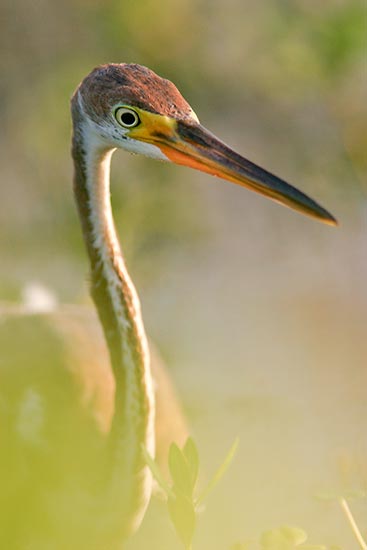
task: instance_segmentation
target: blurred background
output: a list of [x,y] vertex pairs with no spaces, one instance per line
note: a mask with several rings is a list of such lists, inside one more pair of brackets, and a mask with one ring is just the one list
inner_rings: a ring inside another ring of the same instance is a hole
[[[241,436],[239,452],[229,472],[214,493],[198,527],[196,548],[220,550],[258,536],[262,530],[285,524],[297,525],[309,532],[310,542],[358,548],[336,503],[318,502],[313,495],[320,491],[337,492],[367,488],[367,289],[367,211],[366,4],[356,0],[290,0],[259,2],[252,0],[145,0],[66,0],[62,2],[2,0],[0,7],[1,126],[0,141],[0,299],[19,301],[26,285],[35,281],[51,289],[62,303],[88,303],[87,262],[72,196],[71,180],[69,99],[78,82],[97,64],[107,62],[137,62],[174,81],[204,125],[245,156],[296,185],[332,212],[340,222],[339,228],[327,227],[239,188],[200,173],[119,153],[113,159],[112,194],[115,216],[127,262],[141,297],[147,332],[154,339],[171,370],[201,454],[204,481],[212,473],[237,435]],[[180,547],[159,504],[153,505],[129,548],[171,550]],[[367,506],[364,500],[351,503],[362,530],[367,531]]]

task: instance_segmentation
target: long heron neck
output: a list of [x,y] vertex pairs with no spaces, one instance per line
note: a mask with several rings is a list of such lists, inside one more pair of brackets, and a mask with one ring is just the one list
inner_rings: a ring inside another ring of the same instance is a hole
[[114,150],[102,145],[98,140],[74,125],[73,146],[72,150],[75,170],[74,179],[74,190],[91,267],[91,293],[99,315],[109,349],[116,383],[115,404],[115,412],[111,435],[116,442],[116,450],[118,455],[119,440],[123,446],[124,470],[138,471],[141,459],[141,445],[143,444],[154,454],[154,402],[149,360],[149,352],[141,315],[139,299],[127,271],[121,251],[113,220],[110,198],[110,183],[109,178],[111,157]]

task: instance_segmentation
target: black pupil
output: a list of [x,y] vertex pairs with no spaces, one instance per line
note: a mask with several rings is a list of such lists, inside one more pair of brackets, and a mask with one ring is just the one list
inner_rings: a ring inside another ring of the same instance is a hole
[[121,122],[127,126],[131,126],[137,123],[137,119],[136,115],[130,112],[125,112],[121,114]]

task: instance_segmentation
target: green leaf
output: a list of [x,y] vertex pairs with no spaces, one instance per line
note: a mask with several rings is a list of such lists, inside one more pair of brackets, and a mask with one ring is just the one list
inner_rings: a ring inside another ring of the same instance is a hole
[[169,485],[166,481],[158,465],[150,455],[146,449],[144,445],[142,445],[142,451],[146,462],[158,484],[165,493],[166,493],[167,497],[174,495]]
[[175,494],[180,493],[191,499],[193,490],[192,477],[188,461],[183,453],[175,443],[172,443],[169,451],[169,468],[173,483],[173,490]]
[[263,533],[260,539],[260,543],[263,550],[292,550],[296,547],[303,544],[307,539],[307,534],[301,528],[286,526],[284,526],[279,528],[267,531]]
[[171,520],[180,539],[186,547],[190,547],[193,537],[196,525],[196,516],[194,506],[191,500],[181,493],[172,498],[170,497],[168,501],[168,508]]
[[197,481],[199,470],[199,456],[197,448],[192,438],[190,436],[187,440],[183,449],[183,453],[188,463],[191,475],[191,480],[193,490],[194,489]]
[[236,439],[227,454],[224,460],[220,466],[217,470],[212,478],[197,500],[198,505],[204,501],[223,476],[227,470],[231,463],[234,457],[238,447],[239,442],[239,438]]

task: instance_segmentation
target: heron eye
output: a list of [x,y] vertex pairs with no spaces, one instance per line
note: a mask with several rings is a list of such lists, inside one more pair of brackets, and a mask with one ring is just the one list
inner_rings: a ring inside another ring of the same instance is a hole
[[116,109],[115,113],[115,117],[118,123],[122,126],[126,128],[131,128],[136,126],[140,123],[140,119],[137,113],[129,108],[121,107]]

